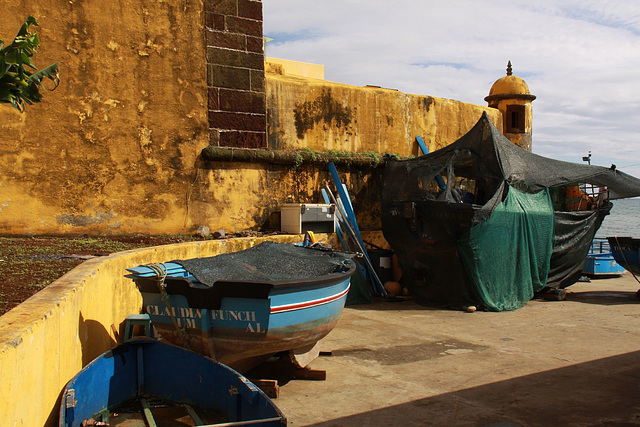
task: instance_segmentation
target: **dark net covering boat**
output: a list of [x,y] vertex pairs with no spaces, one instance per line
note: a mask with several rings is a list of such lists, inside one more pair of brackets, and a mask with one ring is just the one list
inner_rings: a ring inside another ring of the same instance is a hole
[[[519,308],[537,292],[545,288],[563,288],[575,283],[581,274],[582,266],[596,231],[612,207],[609,200],[640,196],[640,180],[616,169],[554,160],[531,153],[513,144],[493,125],[484,112],[476,125],[465,135],[451,145],[419,158],[401,161],[389,159],[385,169],[382,202],[382,224],[385,237],[399,257],[404,274],[403,279],[415,299],[420,303],[453,306],[476,305],[488,310],[500,311]],[[434,179],[439,175],[445,178],[447,184],[443,190]],[[585,195],[587,188],[599,190]]]

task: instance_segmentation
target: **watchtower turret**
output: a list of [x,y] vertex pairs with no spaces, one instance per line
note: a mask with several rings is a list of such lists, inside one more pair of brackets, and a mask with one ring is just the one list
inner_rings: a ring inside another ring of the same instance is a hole
[[537,97],[531,94],[525,81],[521,78],[512,74],[512,68],[510,60],[506,69],[507,75],[494,82],[490,90],[489,94],[485,99],[489,107],[496,108],[502,113],[503,119],[503,134],[515,144],[531,152],[532,144],[532,102]]

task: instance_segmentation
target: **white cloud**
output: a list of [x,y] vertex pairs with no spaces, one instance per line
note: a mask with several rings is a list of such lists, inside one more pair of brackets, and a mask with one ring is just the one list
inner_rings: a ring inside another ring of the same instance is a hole
[[[324,64],[327,79],[354,85],[374,84],[407,92],[455,99],[482,105],[492,83],[503,75],[507,60],[512,60],[515,74],[524,78],[538,99],[534,102],[534,151],[539,154],[576,162],[591,149],[596,164],[616,163],[619,167],[640,161],[640,4],[634,0],[622,1],[472,1],[468,0],[436,1],[401,0],[393,2],[377,0],[264,0],[264,33],[276,39],[268,45],[268,56]],[[624,170],[640,177],[640,165]]]

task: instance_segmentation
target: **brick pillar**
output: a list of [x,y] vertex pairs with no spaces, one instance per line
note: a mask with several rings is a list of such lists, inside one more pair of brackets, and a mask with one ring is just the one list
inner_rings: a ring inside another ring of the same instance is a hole
[[266,148],[266,114],[264,72],[263,29],[262,4],[261,0],[205,0],[205,16],[207,56],[208,113],[211,145],[250,148]]

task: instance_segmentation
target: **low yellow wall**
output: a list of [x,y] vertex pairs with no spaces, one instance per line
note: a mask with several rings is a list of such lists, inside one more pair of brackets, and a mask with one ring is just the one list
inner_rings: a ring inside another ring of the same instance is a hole
[[[141,312],[142,304],[141,296],[132,280],[124,278],[125,268],[145,263],[213,255],[245,249],[266,240],[285,242],[301,241],[301,235],[282,235],[265,238],[245,238],[176,244],[128,251],[86,261],[0,318],[0,424],[10,426],[28,426],[57,425],[60,395],[65,385],[75,374],[92,360],[116,344],[111,324],[120,329],[127,315]],[[327,235],[319,235],[324,240]]]

